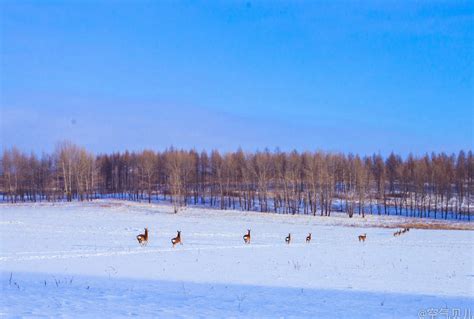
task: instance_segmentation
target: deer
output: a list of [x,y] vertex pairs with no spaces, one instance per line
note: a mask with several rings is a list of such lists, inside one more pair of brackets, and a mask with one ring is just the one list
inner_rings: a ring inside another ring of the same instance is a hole
[[288,244],[290,244],[291,240],[291,234],[290,232],[286,238],[285,237],[285,242]]
[[181,244],[182,246],[181,235],[181,231],[177,231],[177,236],[171,239],[171,244],[172,242],[173,248],[174,248],[176,244]]
[[247,231],[249,232],[243,236],[244,241],[246,244],[250,244],[251,238],[250,231],[252,230],[248,229]]
[[312,238],[312,234],[310,232],[306,238],[306,243],[310,243],[310,242]]
[[361,241],[365,242],[367,236],[365,232],[364,235],[360,235],[358,236],[359,242]]
[[145,228],[144,230],[144,234],[140,234],[136,236],[137,239],[139,244],[142,246],[146,246],[146,245],[148,241],[148,228]]
[[394,237],[399,236],[402,232],[403,231],[398,231],[393,234]]

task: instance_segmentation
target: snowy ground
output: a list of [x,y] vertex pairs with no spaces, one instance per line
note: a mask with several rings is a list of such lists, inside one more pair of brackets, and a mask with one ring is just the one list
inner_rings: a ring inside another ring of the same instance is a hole
[[[348,218],[344,216],[319,217],[209,210],[190,208],[175,215],[169,206],[141,204],[109,200],[90,203],[72,203],[0,206],[0,275],[1,284],[0,317],[64,316],[69,317],[120,317],[134,315],[150,317],[331,317],[417,318],[437,311],[438,318],[448,318],[443,314],[465,316],[469,308],[474,316],[474,231],[413,229],[399,237],[392,237],[396,229],[375,227],[397,225],[403,220],[398,217],[374,216]],[[145,226],[151,231],[148,247],[138,247],[135,237]],[[175,236],[177,229],[182,231],[183,245],[171,248],[170,238]],[[249,227],[252,231],[252,245],[243,245],[242,236]],[[304,240],[308,232],[313,232],[313,242],[305,245]],[[283,240],[290,231],[294,241],[288,246]],[[367,241],[361,244],[356,237],[367,232]]]

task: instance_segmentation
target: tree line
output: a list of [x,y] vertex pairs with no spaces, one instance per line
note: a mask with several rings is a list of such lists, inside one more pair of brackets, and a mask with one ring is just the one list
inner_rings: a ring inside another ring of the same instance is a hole
[[405,158],[393,153],[384,158],[379,154],[362,157],[356,154],[317,152],[292,152],[272,151],[245,152],[240,149],[234,152],[180,150],[173,148],[160,152],[150,150],[94,155],[84,148],[68,142],[59,143],[53,153],[39,156],[22,152],[15,148],[4,150],[1,158],[0,173],[0,189],[4,202],[33,201],[88,200],[111,197],[139,201],[171,201],[176,213],[182,207],[188,205],[203,205],[223,209],[233,209],[290,214],[306,214],[330,216],[333,211],[342,211],[348,215],[385,214],[419,217],[449,218],[470,220],[472,212],[474,159],[471,151],[461,151],[457,154],[435,153],[418,156],[409,155]]

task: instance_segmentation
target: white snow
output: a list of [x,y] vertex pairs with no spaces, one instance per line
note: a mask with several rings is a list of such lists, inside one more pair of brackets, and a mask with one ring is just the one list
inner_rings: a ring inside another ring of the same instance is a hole
[[[175,215],[168,205],[143,204],[109,200],[87,203],[0,205],[0,259],[1,283],[0,316],[13,317],[17,316],[120,317],[134,314],[147,317],[312,317],[316,316],[393,318],[418,317],[419,312],[428,309],[446,309],[450,311],[471,309],[474,316],[474,231],[412,229],[398,238],[392,235],[396,229],[373,227],[379,225],[394,225],[400,222],[400,217],[374,216],[348,218],[341,214],[329,217],[296,216],[189,208]],[[149,244],[145,247],[139,247],[136,237],[145,227],[149,228]],[[177,230],[182,231],[183,244],[172,248],[171,241]],[[251,228],[252,243],[246,246],[241,237]],[[357,235],[367,233],[366,243],[358,242]],[[304,242],[309,231],[314,235],[310,245]],[[284,240],[288,233],[292,233],[292,243],[288,246]]]

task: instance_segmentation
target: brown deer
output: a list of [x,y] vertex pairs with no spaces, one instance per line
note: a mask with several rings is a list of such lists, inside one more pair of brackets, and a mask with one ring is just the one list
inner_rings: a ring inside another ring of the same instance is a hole
[[312,238],[312,234],[310,232],[309,234],[306,238],[306,243],[310,243],[310,242]]
[[171,239],[171,244],[172,242],[173,248],[174,248],[176,244],[181,244],[182,246],[181,235],[181,231],[177,231],[177,236]]
[[148,228],[145,228],[144,234],[140,234],[136,237],[138,241],[141,246],[146,246],[146,245],[148,241]]
[[248,233],[243,236],[244,241],[246,244],[250,244],[251,239],[250,230],[251,229],[248,229]]
[[361,241],[365,242],[367,236],[365,232],[364,235],[360,235],[358,236],[359,242]]
[[290,244],[291,240],[291,234],[290,232],[286,238],[285,237],[285,242],[288,244]]

